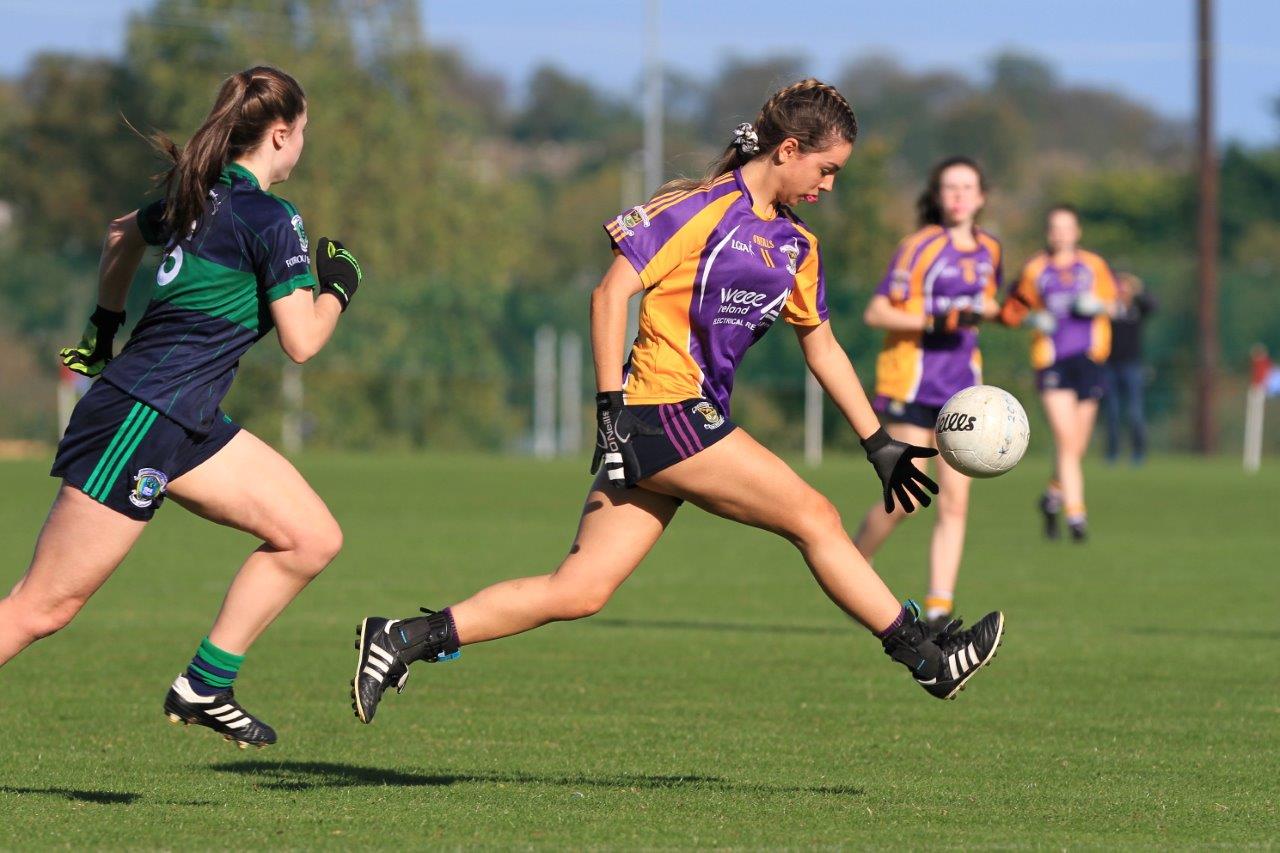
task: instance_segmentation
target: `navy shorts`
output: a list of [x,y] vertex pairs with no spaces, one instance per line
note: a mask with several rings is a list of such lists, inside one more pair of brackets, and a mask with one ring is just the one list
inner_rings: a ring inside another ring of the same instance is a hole
[[873,409],[882,416],[882,420],[887,424],[903,423],[931,429],[935,428],[941,408],[912,402],[907,402],[891,399],[883,395],[877,395],[873,402]]
[[715,404],[705,399],[691,399],[676,403],[649,405],[627,405],[627,410],[642,421],[661,430],[659,435],[647,435],[637,432],[631,440],[640,464],[640,480],[649,477],[707,448],[730,434],[737,426],[722,413]]
[[169,482],[198,466],[223,448],[241,428],[219,410],[216,415],[209,434],[194,433],[108,383],[98,380],[77,404],[61,441],[50,473],[112,509],[137,520],[149,521],[162,501]]
[[1098,400],[1104,396],[1105,380],[1103,367],[1082,354],[1060,360],[1048,368],[1036,372],[1037,389],[1041,392],[1058,389],[1075,391],[1078,400]]

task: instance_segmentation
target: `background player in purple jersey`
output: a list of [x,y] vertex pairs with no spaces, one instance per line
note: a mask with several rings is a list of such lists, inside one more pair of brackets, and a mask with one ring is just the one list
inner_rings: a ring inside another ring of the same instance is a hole
[[1073,541],[1084,542],[1087,536],[1082,460],[1087,450],[1105,386],[1103,367],[1111,350],[1111,315],[1117,288],[1110,268],[1100,256],[1078,247],[1082,233],[1078,212],[1068,204],[1052,207],[1046,218],[1046,249],[1029,260],[1001,310],[1001,320],[1010,326],[1026,322],[1034,329],[1031,356],[1042,403],[1054,437],[1056,451],[1054,472],[1040,502],[1046,537],[1058,537],[1058,518],[1064,507]]
[[[343,543],[341,530],[321,499],[286,459],[228,418],[219,407],[241,356],[274,326],[285,353],[301,364],[325,346],[360,281],[359,265],[338,243],[321,238],[318,248],[319,295],[314,294],[306,234],[298,211],[266,189],[289,178],[304,148],[306,97],[295,79],[277,69],[257,66],[226,79],[206,120],[181,150],[163,136],[155,141],[172,159],[164,200],[115,220],[108,231],[100,268],[98,304],[81,344],[63,351],[64,364],[85,376],[101,376],[75,408],[51,472],[63,479],[27,571],[0,605],[0,666],[33,642],[63,628],[121,563],[166,495],[203,518],[250,533],[263,541],[237,572],[211,630],[163,704],[170,721],[208,726],[243,747],[273,744],[276,733],[237,704],[232,685],[251,643],[334,557]],[[120,356],[112,359],[112,339],[121,324],[130,284],[149,244],[164,247],[151,301]],[[94,696],[95,711],[104,714],[109,704]]]
[[[977,162],[965,157],[951,157],[935,165],[918,203],[920,230],[902,240],[886,274],[869,303],[864,316],[868,326],[886,331],[884,346],[878,360],[874,406],[891,437],[909,444],[935,447],[935,426],[941,407],[957,391],[982,382],[981,355],[977,346],[978,324],[998,314],[996,298],[1001,282],[1002,258],[1000,242],[974,224],[985,202],[985,178]],[[950,620],[965,536],[970,479],[945,464],[936,466],[940,490],[929,560],[929,588],[925,600],[925,615],[930,624],[939,628]],[[877,504],[864,517],[854,544],[870,560],[906,514],[900,508],[890,513]]]
[[[746,351],[780,317],[795,328],[808,366],[858,433],[883,484],[885,503],[930,503],[922,485],[937,489],[911,462],[937,452],[896,441],[885,433],[827,319],[822,264],[816,238],[790,208],[832,189],[836,175],[851,154],[857,127],[852,109],[836,89],[811,79],[787,87],[768,100],[754,124],[739,125],[734,140],[703,181],[675,182],[648,203],[625,212],[605,226],[618,256],[592,295],[591,328],[597,382],[598,438],[591,485],[570,552],[553,572],[496,584],[443,611],[403,620],[369,617],[360,624],[353,707],[361,721],[370,722],[388,685],[403,686],[411,662],[452,658],[462,645],[503,638],[552,622],[587,617],[600,610],[651,549],[685,500],[715,514],[780,534],[796,545],[816,579],[836,605],[876,634],[888,654],[909,667],[918,682],[938,698],[950,698],[995,652],[1003,631],[1003,615],[992,612],[969,632],[930,633],[914,606],[901,605],[849,540],[834,505],[729,419],[729,398],[734,370]],[[643,292],[639,331],[628,365],[623,369],[627,302]]]

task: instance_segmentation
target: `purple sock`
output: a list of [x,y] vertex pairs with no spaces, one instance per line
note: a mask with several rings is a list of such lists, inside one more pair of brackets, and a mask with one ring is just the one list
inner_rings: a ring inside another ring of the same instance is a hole
[[897,616],[891,624],[881,631],[874,632],[876,637],[882,640],[886,639],[904,624],[908,617],[908,608],[904,605]]

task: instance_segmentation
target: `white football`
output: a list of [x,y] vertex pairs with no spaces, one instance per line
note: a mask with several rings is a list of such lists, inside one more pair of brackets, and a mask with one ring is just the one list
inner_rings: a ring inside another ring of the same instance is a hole
[[962,390],[951,397],[941,409],[935,429],[937,445],[941,456],[951,467],[973,478],[991,478],[1011,470],[1025,454],[1029,440],[1029,426],[1025,410],[1014,396],[997,386],[977,385]]

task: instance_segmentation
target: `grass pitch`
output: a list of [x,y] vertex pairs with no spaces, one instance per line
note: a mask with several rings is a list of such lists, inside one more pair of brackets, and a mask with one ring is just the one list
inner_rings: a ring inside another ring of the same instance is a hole
[[[1234,462],[1159,458],[1140,470],[1094,467],[1088,472],[1094,540],[1084,547],[1040,541],[1033,505],[1047,464],[1033,457],[1004,479],[976,483],[958,606],[971,619],[1000,606],[1010,627],[1000,656],[955,703],[932,700],[824,599],[792,548],[779,539],[684,508],[657,549],[599,617],[465,650],[460,662],[414,669],[405,694],[387,696],[372,727],[358,725],[349,708],[353,626],[366,614],[408,615],[420,604],[440,607],[493,580],[551,569],[570,542],[586,481],[584,460],[547,464],[501,457],[349,456],[305,458],[301,466],[345,526],[346,551],[252,649],[237,689],[245,704],[278,728],[282,742],[264,751],[239,752],[207,730],[170,727],[160,711],[165,690],[207,629],[230,576],[252,542],[167,506],[122,568],[68,630],[33,647],[0,672],[0,847],[537,846],[611,847],[1268,846],[1276,844],[1280,722],[1280,526],[1280,465],[1245,480]],[[6,586],[20,574],[55,487],[41,463],[0,463],[0,549]],[[928,523],[914,520],[887,546],[877,565],[899,595],[922,596]],[[851,528],[875,496],[873,474],[862,460],[846,459],[805,474],[840,506]]]

